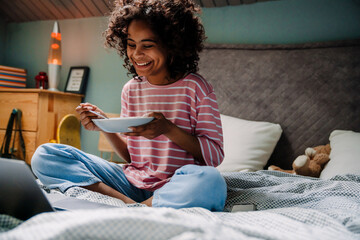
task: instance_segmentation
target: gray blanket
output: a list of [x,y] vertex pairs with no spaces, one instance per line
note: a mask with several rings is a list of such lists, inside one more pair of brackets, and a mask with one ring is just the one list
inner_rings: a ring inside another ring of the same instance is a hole
[[[0,239],[348,239],[360,239],[360,176],[352,175],[338,176],[330,180],[324,180],[268,171],[259,171],[254,173],[228,173],[224,175],[228,185],[228,198],[224,212],[211,212],[201,208],[190,208],[178,210],[166,208],[150,208],[139,204],[131,205],[125,205],[120,201],[79,188],[70,189],[64,194],[118,206],[120,207],[116,209],[82,210],[70,212],[61,212],[40,214],[24,222],[19,221],[8,216],[0,215]],[[229,212],[234,204],[254,204],[257,210],[244,212]]]

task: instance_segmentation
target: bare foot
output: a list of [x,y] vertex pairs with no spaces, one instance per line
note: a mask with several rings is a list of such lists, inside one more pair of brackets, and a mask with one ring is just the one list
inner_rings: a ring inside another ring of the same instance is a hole
[[100,182],[87,186],[83,186],[83,188],[93,191],[101,193],[112,197],[117,198],[128,204],[132,203],[136,203],[135,201],[131,199],[119,192],[107,185],[102,182]]
[[141,203],[146,205],[150,207],[152,207],[152,204],[153,196],[148,199],[142,202]]

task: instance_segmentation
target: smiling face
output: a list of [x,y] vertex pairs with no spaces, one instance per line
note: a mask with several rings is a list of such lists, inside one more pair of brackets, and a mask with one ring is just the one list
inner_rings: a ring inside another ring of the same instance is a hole
[[169,74],[166,62],[167,56],[165,49],[161,45],[157,37],[153,32],[145,21],[141,20],[133,20],[128,27],[127,54],[138,75],[146,77],[150,83],[158,85],[167,84]]

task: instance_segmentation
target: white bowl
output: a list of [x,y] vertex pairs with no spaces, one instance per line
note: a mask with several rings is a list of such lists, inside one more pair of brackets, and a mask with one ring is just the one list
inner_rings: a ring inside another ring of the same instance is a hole
[[132,131],[127,128],[134,126],[139,126],[148,123],[154,119],[153,117],[123,117],[119,118],[99,119],[93,119],[94,124],[104,131],[106,132],[113,133],[131,132]]

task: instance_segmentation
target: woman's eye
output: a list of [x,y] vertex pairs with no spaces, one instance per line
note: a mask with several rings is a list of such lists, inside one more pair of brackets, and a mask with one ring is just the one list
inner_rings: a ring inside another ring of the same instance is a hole
[[135,48],[137,46],[133,44],[128,44],[128,47],[133,48]]
[[154,46],[152,45],[144,45],[144,48],[147,49],[152,48]]

